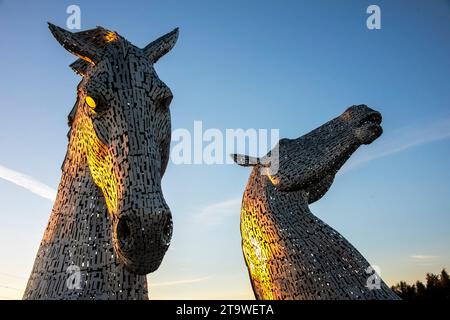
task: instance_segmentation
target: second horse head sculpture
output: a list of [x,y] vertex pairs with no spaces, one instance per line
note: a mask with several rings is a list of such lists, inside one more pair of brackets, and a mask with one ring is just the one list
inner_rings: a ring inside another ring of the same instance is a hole
[[[311,213],[309,209],[310,204],[320,199],[330,188],[337,172],[353,153],[362,145],[371,143],[382,134],[381,122],[382,118],[380,113],[363,105],[349,107],[344,113],[307,134],[297,139],[281,139],[272,152],[260,159],[242,155],[234,155],[235,162],[244,166],[254,166],[243,196],[241,214],[242,247],[256,299],[399,299],[381,279],[367,261],[352,245],[336,231]],[[371,275],[375,283],[368,282]],[[272,169],[264,168],[270,165]]]

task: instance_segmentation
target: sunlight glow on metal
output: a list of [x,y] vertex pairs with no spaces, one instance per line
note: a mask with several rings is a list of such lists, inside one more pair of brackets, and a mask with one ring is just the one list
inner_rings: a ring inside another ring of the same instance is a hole
[[[242,245],[245,259],[249,268],[253,281],[256,281],[263,292],[263,299],[268,300],[274,300],[273,289],[273,284],[269,262],[273,254],[272,255],[271,243],[273,247],[273,242],[270,238],[269,235],[261,231],[261,227],[259,225],[260,221],[257,221],[256,216],[249,213],[241,214],[248,218],[241,221],[241,233],[243,236],[243,240]],[[246,210],[243,207],[242,210]]]
[[[109,213],[112,214],[117,211],[118,198],[121,191],[121,187],[118,181],[112,153],[111,155],[108,146],[101,141],[96,134],[92,120],[86,113],[80,110],[80,114],[77,118],[74,124],[76,126],[78,145],[81,146],[83,152],[86,156],[89,168],[95,183],[102,190]],[[88,99],[86,98],[86,104]]]
[[105,36],[105,40],[108,42],[112,42],[117,40],[118,38],[116,33],[114,32],[110,32],[109,30]]

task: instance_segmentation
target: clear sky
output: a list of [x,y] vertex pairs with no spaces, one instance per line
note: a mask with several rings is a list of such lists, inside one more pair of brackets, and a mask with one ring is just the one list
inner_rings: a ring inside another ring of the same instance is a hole
[[[181,33],[176,47],[156,65],[157,73],[175,94],[171,106],[173,128],[193,129],[194,120],[202,120],[204,128],[279,128],[281,137],[297,137],[333,118],[351,105],[365,103],[383,113],[384,135],[370,146],[361,147],[335,181],[327,195],[311,207],[314,213],[344,235],[372,263],[381,268],[383,278],[390,284],[403,280],[423,279],[426,272],[438,272],[443,267],[450,267],[450,77],[450,1],[356,1],[125,1],[0,1],[0,38],[2,42],[0,65],[0,177],[0,288],[0,298],[21,298],[52,206],[52,201],[4,179],[18,171],[53,189],[57,188],[67,144],[67,116],[75,101],[76,86],[80,79],[68,66],[75,59],[58,44],[47,29],[47,20],[65,28],[67,5],[76,4],[81,8],[81,29],[88,29],[99,25],[116,31],[140,47],[178,26]],[[170,163],[163,181],[164,194],[174,217],[174,234],[172,244],[159,270],[149,276],[150,298],[253,298],[240,246],[239,221],[240,200],[249,174],[248,169],[232,165],[176,165]],[[368,30],[366,9],[372,3],[381,7],[381,30]]]

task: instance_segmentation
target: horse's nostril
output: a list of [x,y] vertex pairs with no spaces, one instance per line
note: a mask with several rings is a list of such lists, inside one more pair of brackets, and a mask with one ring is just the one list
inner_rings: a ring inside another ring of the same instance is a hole
[[131,231],[128,219],[124,217],[119,220],[117,227],[117,237],[119,241],[122,246],[126,245],[131,235]]
[[172,234],[173,226],[172,220],[170,217],[166,222],[165,224],[162,232],[161,239],[162,244],[168,246],[170,243]]

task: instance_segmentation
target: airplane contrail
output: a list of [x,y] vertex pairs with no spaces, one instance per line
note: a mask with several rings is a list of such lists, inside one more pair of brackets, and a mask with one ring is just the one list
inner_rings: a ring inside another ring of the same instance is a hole
[[212,277],[209,276],[207,276],[205,277],[192,279],[188,279],[172,281],[167,282],[153,283],[152,282],[151,287],[160,287],[171,286],[175,285],[192,283],[204,281],[208,280]]
[[0,164],[0,178],[4,179],[28,190],[44,198],[54,201],[56,197],[56,190],[42,183],[27,175],[5,167]]
[[346,163],[338,174],[340,175],[359,167],[373,160],[385,157],[414,147],[432,142],[450,138],[450,118],[444,118],[417,124],[405,126],[384,134],[381,139],[372,146],[363,152],[359,153],[354,156]]

